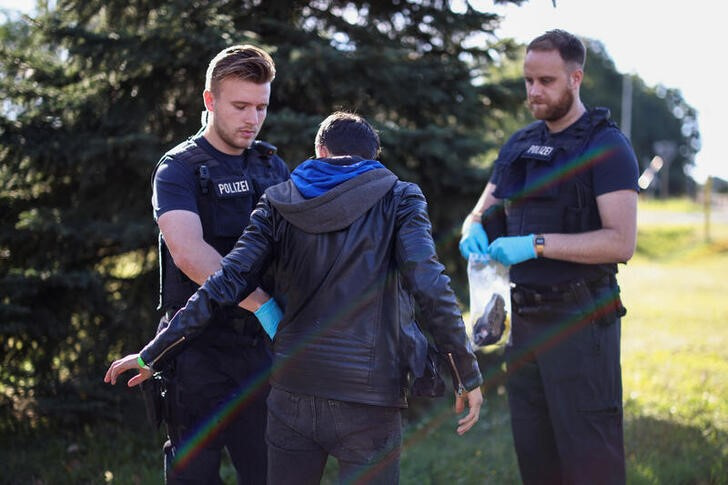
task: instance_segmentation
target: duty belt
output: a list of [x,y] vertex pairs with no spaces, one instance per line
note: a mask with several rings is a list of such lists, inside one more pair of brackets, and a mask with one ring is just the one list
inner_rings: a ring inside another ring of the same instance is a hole
[[512,301],[519,306],[529,306],[540,305],[546,303],[573,303],[577,300],[580,290],[585,287],[588,289],[594,289],[610,283],[611,275],[606,275],[596,280],[588,282],[582,279],[577,280],[568,283],[555,285],[545,285],[541,286],[514,284],[511,293]]

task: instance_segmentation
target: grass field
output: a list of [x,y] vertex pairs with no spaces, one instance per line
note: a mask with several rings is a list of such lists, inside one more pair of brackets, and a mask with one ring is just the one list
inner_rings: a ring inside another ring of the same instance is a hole
[[711,242],[705,242],[704,227],[701,220],[692,224],[643,223],[639,228],[639,253],[622,272],[622,289],[625,302],[630,311],[623,327],[623,370],[629,474],[631,483],[665,483],[686,484],[728,483],[728,279],[728,225],[711,224]]
[[[666,203],[650,202],[641,205],[642,214],[637,254],[629,264],[621,266],[619,278],[628,315],[623,319],[622,355],[625,405],[625,438],[629,484],[728,484],[728,225],[711,223],[711,242],[706,243],[701,208],[683,199]],[[488,390],[486,407],[476,428],[461,438],[454,433],[454,419],[448,403],[441,402],[427,414],[427,418],[409,427],[402,463],[402,482],[422,484],[519,484],[505,395],[497,381]],[[485,372],[492,375],[493,370],[483,358]],[[671,223],[672,220],[690,220],[686,223]],[[691,218],[673,216],[677,214],[695,216]]]
[[[672,201],[665,205],[651,202],[640,205],[643,216],[653,212],[661,217],[640,219],[638,253],[628,265],[621,266],[619,278],[628,315],[623,319],[622,354],[625,408],[625,434],[629,484],[728,484],[728,291],[728,223],[711,224],[711,241],[706,243],[702,218],[671,217],[701,210],[687,201]],[[519,484],[504,390],[497,377],[500,366],[497,359],[483,356],[481,363],[488,380],[485,405],[477,426],[463,437],[457,437],[451,397],[417,404],[406,428],[401,477],[402,484]],[[130,433],[125,425],[90,426],[74,434],[34,437],[3,437],[0,449],[0,483],[68,484],[95,483],[142,484],[162,483],[160,449],[161,435]],[[336,466],[330,462],[323,484],[336,484]],[[224,482],[234,484],[233,470],[227,463],[223,465]]]
[[[619,276],[623,298],[629,314],[623,319],[622,355],[625,407],[625,438],[629,484],[727,484],[728,477],[728,224],[711,224],[711,241],[706,243],[701,208],[686,201],[671,201],[667,204],[648,202],[644,211],[655,211],[659,217],[651,218],[649,213],[640,220],[657,221],[640,223],[637,254],[629,264],[621,267]],[[454,434],[453,417],[441,403],[430,413],[429,418],[408,430],[410,439],[403,458],[402,483],[435,484],[498,484],[519,483],[509,426],[505,396],[500,385],[489,390],[486,408],[476,429],[461,438]],[[691,213],[699,211],[689,223],[671,223],[663,221],[687,219],[668,215]]]

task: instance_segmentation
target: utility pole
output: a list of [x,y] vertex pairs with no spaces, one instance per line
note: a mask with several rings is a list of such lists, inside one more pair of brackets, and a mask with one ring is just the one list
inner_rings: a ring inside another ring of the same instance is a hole
[[665,199],[669,197],[669,177],[671,162],[674,160],[678,153],[677,143],[672,140],[658,140],[653,143],[653,148],[656,154],[662,158],[663,162],[663,166],[660,175],[660,198]]
[[632,103],[633,91],[632,76],[629,74],[623,74],[622,79],[621,121],[620,126],[621,130],[628,139],[631,140]]
[[703,199],[704,205],[704,239],[707,244],[711,241],[710,228],[710,220],[712,203],[711,199],[712,191],[712,177],[708,176],[706,181],[704,185],[704,195]]

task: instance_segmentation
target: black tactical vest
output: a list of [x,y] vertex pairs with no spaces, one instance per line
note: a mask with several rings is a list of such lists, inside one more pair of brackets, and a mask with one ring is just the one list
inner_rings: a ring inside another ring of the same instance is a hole
[[[609,111],[605,108],[595,108],[555,140],[550,140],[544,123],[540,121],[533,123],[520,131],[502,151],[497,162],[500,176],[493,196],[506,201],[506,231],[509,236],[545,233],[579,233],[598,229],[602,227],[591,178],[591,164],[600,154],[584,151],[590,139],[599,131],[615,124],[609,120]],[[599,265],[602,271],[616,273],[616,265]]]
[[[173,158],[192,167],[197,177],[196,192],[196,200],[203,231],[203,238],[223,256],[231,250],[249,222],[251,213],[265,189],[282,181],[272,173],[272,160],[277,150],[273,145],[256,140],[250,148],[244,151],[242,165],[244,169],[243,174],[231,174],[223,170],[218,161],[195,143],[191,138],[168,152],[159,162],[152,175],[152,181],[157,169],[161,164]],[[158,309],[165,310],[182,307],[199,286],[176,267],[160,231],[159,239],[160,300]]]

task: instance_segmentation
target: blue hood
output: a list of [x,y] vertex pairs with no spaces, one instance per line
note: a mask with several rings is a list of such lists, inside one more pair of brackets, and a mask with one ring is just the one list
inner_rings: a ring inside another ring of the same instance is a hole
[[300,164],[291,174],[291,179],[303,197],[307,199],[317,197],[326,193],[337,186],[357,176],[372,170],[385,168],[380,162],[373,160],[368,160],[357,157],[342,157],[330,159],[310,159]]
[[347,158],[328,159],[327,161],[309,160],[301,164],[291,175],[291,179],[283,183],[268,188],[265,193],[271,204],[286,220],[299,229],[315,234],[336,231],[346,228],[365,213],[390,191],[397,181],[397,177],[377,161]]

